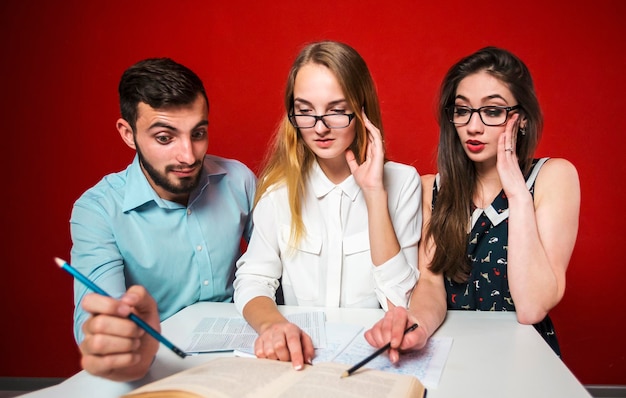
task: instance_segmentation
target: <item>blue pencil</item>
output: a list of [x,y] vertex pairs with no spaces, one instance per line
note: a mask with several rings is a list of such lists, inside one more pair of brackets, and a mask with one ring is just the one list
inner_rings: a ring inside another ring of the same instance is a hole
[[[132,312],[128,317],[131,320],[153,337],[158,341],[170,349],[181,358],[185,358],[188,354],[177,347],[139,317]],[[68,263],[56,256],[55,261],[60,268],[66,271],[91,290],[103,296],[112,297],[84,275],[77,270]]]

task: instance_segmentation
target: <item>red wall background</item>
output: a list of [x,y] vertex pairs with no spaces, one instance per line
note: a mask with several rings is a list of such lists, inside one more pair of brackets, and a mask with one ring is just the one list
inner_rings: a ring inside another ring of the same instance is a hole
[[488,44],[506,47],[521,57],[533,72],[546,123],[538,156],[566,157],[578,167],[582,189],[581,221],[577,245],[570,265],[565,297],[553,313],[566,363],[583,384],[626,384],[624,285],[624,235],[626,188],[624,109],[626,51],[626,2],[614,0],[555,2],[532,0],[520,2],[491,2],[398,0],[389,2],[363,0],[302,2],[204,1],[86,1],[34,2],[3,0],[0,5],[2,144],[2,251],[0,353],[0,376],[67,377],[79,370],[79,356],[72,337],[72,280],[53,263],[53,256],[68,257],[71,244],[68,221],[73,201],[105,174],[125,168],[134,153],[123,144],[114,127],[118,117],[117,82],[124,69],[141,58],[166,55],[194,69],[203,78],[210,98],[210,152],[240,159],[256,171],[268,141],[281,114],[282,93],[289,66],[303,43],[323,39],[343,40],[356,48],[368,62],[380,94],[390,158],[414,165],[422,175],[435,171],[434,156],[438,132],[434,114],[437,87],[447,69],[455,60]]

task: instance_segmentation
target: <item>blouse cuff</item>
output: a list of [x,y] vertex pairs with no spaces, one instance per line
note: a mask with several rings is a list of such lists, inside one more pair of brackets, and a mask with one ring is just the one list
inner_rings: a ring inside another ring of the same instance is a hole
[[410,297],[414,287],[419,277],[419,271],[413,266],[407,263],[401,249],[397,254],[386,262],[378,266],[373,266],[373,275],[376,286],[376,293],[383,310],[388,311],[387,299],[396,306],[407,308]]
[[[266,283],[254,281],[247,281],[247,284],[255,285],[253,286],[238,287],[236,279],[235,284],[234,302],[236,308],[240,314],[243,314],[243,309],[247,304],[248,302],[257,297],[267,297],[275,301],[276,301],[275,293],[277,288],[273,288],[271,283]],[[242,282],[241,278],[238,282]],[[277,280],[275,285],[278,285]]]

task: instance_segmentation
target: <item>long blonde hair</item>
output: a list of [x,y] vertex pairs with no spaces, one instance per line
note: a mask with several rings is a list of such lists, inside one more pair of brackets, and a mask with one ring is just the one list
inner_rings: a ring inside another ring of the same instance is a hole
[[298,130],[290,123],[288,116],[293,109],[295,80],[298,72],[305,65],[311,63],[325,66],[333,73],[339,83],[349,105],[355,112],[355,139],[350,148],[354,153],[359,164],[364,160],[368,139],[368,135],[363,122],[361,112],[362,108],[371,122],[380,129],[381,134],[384,138],[379,102],[374,83],[365,61],[353,48],[343,43],[331,41],[323,41],[310,44],[303,48],[295,60],[289,72],[284,96],[285,114],[273,138],[273,143],[266,154],[264,166],[259,176],[259,184],[256,192],[255,203],[274,185],[286,184],[288,192],[288,199],[291,215],[290,243],[295,246],[306,233],[302,217],[302,199],[305,192],[305,181],[315,160],[315,155],[305,144]]

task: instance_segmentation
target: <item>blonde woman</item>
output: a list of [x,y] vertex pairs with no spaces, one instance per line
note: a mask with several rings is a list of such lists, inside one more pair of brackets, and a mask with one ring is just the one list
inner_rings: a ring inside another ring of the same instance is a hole
[[419,274],[417,270],[417,245],[421,234],[420,179],[414,167],[386,161],[381,116],[375,86],[365,62],[353,48],[342,43],[327,41],[309,44],[298,55],[289,73],[285,96],[285,117],[277,133],[260,176],[253,219],[255,228],[247,251],[238,262],[235,283],[235,304],[259,335],[255,343],[255,356],[292,362],[295,370],[312,361],[314,350],[310,337],[280,314],[275,303],[276,291],[281,283],[286,305],[390,309],[396,306],[406,306]]

